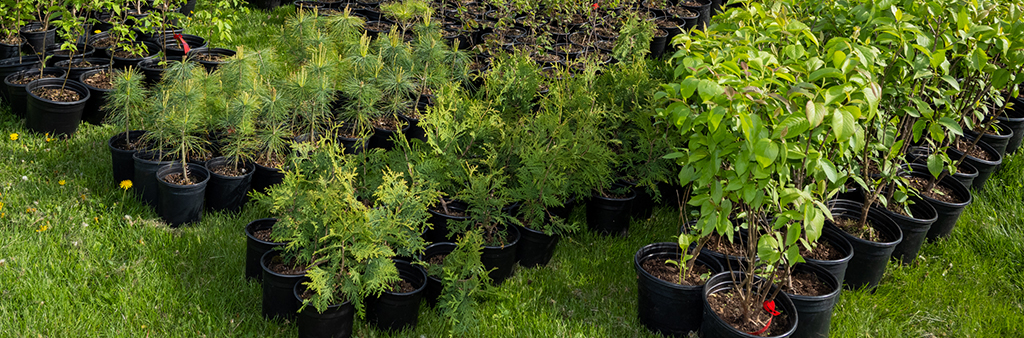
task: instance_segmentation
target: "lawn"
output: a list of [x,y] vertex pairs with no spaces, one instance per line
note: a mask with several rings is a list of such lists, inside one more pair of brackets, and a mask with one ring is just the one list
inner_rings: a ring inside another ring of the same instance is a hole
[[[107,139],[119,131],[112,127],[83,125],[73,137],[54,139],[31,133],[0,103],[0,297],[0,337],[294,337],[297,333],[294,323],[264,320],[260,314],[261,284],[243,279],[245,239],[242,229],[249,221],[271,215],[251,204],[240,214],[207,213],[199,224],[172,229],[112,179]],[[925,245],[912,266],[891,264],[876,291],[844,291],[833,318],[832,337],[959,337],[1020,336],[1024,329],[1024,161],[1019,154],[1007,158],[1003,167],[974,198],[949,238]],[[678,210],[660,206],[649,220],[634,221],[627,237],[605,237],[585,231],[563,238],[549,266],[530,269],[521,268],[499,288],[499,294],[482,305],[482,322],[469,337],[655,337],[636,320],[636,279],[632,257],[638,248],[653,242],[673,241],[679,225]],[[221,46],[261,47],[261,41],[274,32],[292,8],[287,6],[272,13],[259,12],[240,16],[236,30],[248,33],[232,42],[213,41]],[[416,329],[390,334],[377,331],[357,320],[355,337],[429,337],[450,336],[442,318],[424,304]],[[571,220],[584,222],[583,208],[576,209]]]

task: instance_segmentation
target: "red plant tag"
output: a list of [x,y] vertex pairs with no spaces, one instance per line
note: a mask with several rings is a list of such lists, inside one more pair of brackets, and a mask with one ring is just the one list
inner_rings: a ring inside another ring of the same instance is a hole
[[597,9],[599,8],[599,4],[597,3],[593,3],[592,6],[592,8],[596,10]]
[[190,48],[187,43],[183,38],[182,34],[177,34],[177,33],[172,36],[176,39],[181,43],[183,47],[184,53],[189,53],[190,49]]
[[749,334],[757,336],[767,331],[770,326],[772,322],[773,317],[781,314],[781,313],[776,310],[775,306],[775,302],[773,300],[769,300],[764,302],[762,308],[772,316],[772,318],[769,319],[764,327],[758,331],[754,332],[748,332]]

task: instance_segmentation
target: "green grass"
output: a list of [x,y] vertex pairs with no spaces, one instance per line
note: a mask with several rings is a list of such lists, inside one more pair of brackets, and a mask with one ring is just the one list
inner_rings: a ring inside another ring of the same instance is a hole
[[[207,213],[200,224],[171,230],[151,211],[118,187],[111,177],[107,139],[118,131],[113,128],[85,125],[69,140],[50,140],[30,133],[4,107],[0,112],[0,249],[0,337],[294,337],[297,333],[294,324],[264,320],[260,314],[260,284],[243,279],[244,224],[269,215],[250,207],[240,214]],[[1024,160],[1017,154],[989,181],[986,191],[978,193],[949,238],[925,245],[917,262],[908,268],[891,264],[877,292],[844,291],[833,318],[833,337],[960,337],[1021,336],[1024,329],[1024,201]],[[636,321],[636,278],[631,259],[637,249],[652,242],[672,241],[678,225],[673,209],[659,208],[650,220],[632,223],[628,237],[605,237],[583,232],[563,239],[549,266],[530,269],[517,268],[515,276],[500,286],[500,295],[481,306],[482,323],[469,337],[655,337]],[[245,33],[232,43],[214,41],[217,46],[263,47],[289,10],[285,7],[270,14],[259,12],[242,17],[235,30]],[[442,317],[424,305],[416,329],[393,334],[380,333],[358,320],[355,337],[430,337],[449,336]],[[574,220],[583,221],[582,209],[576,209]],[[12,133],[20,134],[15,142],[7,136]]]
[[[4,135],[0,145],[0,189],[4,215],[0,220],[0,310],[1,337],[124,336],[183,337],[208,336],[239,336],[294,337],[297,331],[292,324],[260,318],[260,284],[243,280],[244,236],[241,229],[250,220],[268,216],[251,207],[240,214],[207,213],[199,224],[174,230],[164,225],[154,213],[119,188],[112,178],[106,141],[117,129],[83,125],[72,139],[47,141],[44,136],[31,134],[5,110],[0,121]],[[1024,162],[1017,154],[991,180],[986,191],[977,194],[950,237],[937,243],[926,244],[914,266],[900,267],[892,264],[876,293],[845,291],[834,315],[832,332],[835,337],[1014,336],[1024,331],[1024,291],[1020,290],[1024,279],[1024,235],[1021,185]],[[636,320],[636,280],[631,255],[644,244],[671,240],[677,226],[673,210],[661,207],[650,220],[633,223],[628,238],[604,237],[585,232],[564,238],[549,266],[519,270],[500,289],[501,295],[483,305],[480,315],[485,319],[471,336],[502,337],[653,337]],[[424,305],[417,329],[390,335],[396,337],[447,336],[443,318]],[[355,334],[360,337],[389,337],[359,321]],[[582,209],[577,208],[574,219],[582,221]],[[10,133],[20,134],[17,141],[9,140]]]

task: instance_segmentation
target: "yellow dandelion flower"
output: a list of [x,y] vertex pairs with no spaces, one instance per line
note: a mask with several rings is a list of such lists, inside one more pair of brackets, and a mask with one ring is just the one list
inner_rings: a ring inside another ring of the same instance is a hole
[[50,137],[49,133],[46,133],[45,136],[45,140],[46,142],[50,142],[55,139]]
[[65,185],[66,181],[64,180],[59,180],[58,182],[61,186]]
[[40,225],[40,227],[36,230],[37,234],[39,232],[47,231],[49,228],[49,226],[48,225]]
[[33,208],[28,208],[27,207],[26,212],[31,213],[33,213],[37,211],[37,209]]
[[102,32],[99,30],[95,30],[94,32],[95,34],[99,34]]
[[18,140],[19,136],[17,133],[13,133],[9,135],[11,141],[15,141]]
[[132,188],[133,185],[131,180],[124,180],[120,182],[119,187],[122,189],[127,190],[131,188]]

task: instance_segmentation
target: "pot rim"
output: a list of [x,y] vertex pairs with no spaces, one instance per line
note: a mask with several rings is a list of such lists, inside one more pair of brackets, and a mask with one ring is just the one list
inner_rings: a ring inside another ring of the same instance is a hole
[[[37,100],[51,104],[62,106],[71,106],[83,104],[91,98],[91,93],[85,85],[75,80],[68,80],[61,78],[48,78],[46,79],[38,79],[31,82],[25,86],[25,89],[31,97]],[[39,97],[31,90],[28,88],[35,88],[44,86],[57,85],[55,84],[48,84],[43,82],[52,82],[55,81],[59,81],[63,83],[63,88],[75,91],[81,96],[79,100],[68,102],[53,101]]]
[[[248,238],[262,244],[275,245],[283,245],[288,244],[283,242],[275,242],[265,241],[255,237],[251,230],[253,230],[258,226],[256,222],[264,221],[268,221],[273,220],[275,225],[278,220],[279,219],[271,217],[269,218],[263,218],[254,220],[248,223],[243,229],[244,232]],[[274,225],[272,223],[271,227]]]
[[269,268],[266,264],[266,259],[271,259],[275,256],[279,256],[281,251],[273,250],[269,250],[260,258],[260,264],[263,271],[277,277],[287,278],[306,275],[307,270],[303,270],[301,274],[287,275],[278,273],[271,270]]
[[[399,264],[404,264],[409,266],[415,271],[421,274],[423,278],[421,284],[415,290],[408,292],[402,293],[389,291],[385,291],[382,293],[398,296],[405,296],[417,294],[422,292],[426,288],[428,280],[428,276],[425,270],[421,267],[413,264],[408,261],[400,259],[396,259],[392,259],[397,269]],[[401,280],[401,274],[399,271],[399,277]],[[411,281],[405,280],[409,283]]]
[[175,171],[181,167],[181,163],[177,161],[173,161],[169,164],[163,165],[158,169],[157,174],[158,181],[170,187],[175,188],[188,188],[206,184],[210,178],[210,174],[208,170],[204,167],[197,164],[191,163],[187,163],[190,171],[197,169],[201,169],[200,173],[203,173],[205,176],[203,180],[195,183],[191,185],[180,185],[168,182],[161,177],[160,178],[159,172],[165,169],[175,170]]
[[[855,241],[877,247],[881,246],[884,247],[895,246],[902,242],[903,238],[902,229],[890,218],[881,210],[874,206],[869,208],[869,219],[872,211],[875,211],[877,216],[880,216],[882,223],[876,222],[870,222],[871,226],[877,230],[893,233],[895,239],[887,242],[880,242],[867,240],[848,233],[844,231],[836,225],[832,221],[826,220],[826,224],[830,224],[842,233],[848,241]],[[835,207],[839,207],[836,202],[842,201],[846,203],[851,203],[856,208],[861,208],[861,202],[839,199],[833,199],[827,203],[830,210]],[[886,219],[892,223],[890,228],[883,224]],[[855,210],[849,209],[850,212],[857,213],[860,209]]]
[[828,281],[822,281],[830,287],[834,285],[833,290],[825,295],[811,296],[793,294],[783,291],[782,292],[787,294],[792,299],[797,299],[807,301],[816,301],[825,300],[838,297],[842,290],[842,282],[837,279],[832,273],[817,264],[809,263],[798,263],[792,266],[795,273],[798,270],[810,272],[814,273],[820,280],[823,276]]
[[[712,293],[710,288],[718,287],[719,285],[734,284],[731,278],[720,283],[712,284],[710,282],[718,277],[730,274],[739,274],[738,280],[745,278],[746,273],[737,271],[725,271],[714,275],[706,282],[702,291],[702,305],[706,312],[709,310],[713,315],[711,319],[704,315],[704,321],[711,320],[719,321],[721,325],[730,328],[742,337],[758,337],[738,330],[722,320],[716,311],[710,309],[707,299],[709,295],[734,288],[731,286],[724,286]],[[776,308],[787,307],[787,303],[793,309],[792,314],[791,328],[781,335],[768,337],[789,337],[795,332],[799,324],[799,316],[794,304],[788,294],[780,291],[774,300],[776,303]],[[773,283],[768,283],[770,293],[773,288],[780,287]],[[755,278],[764,280],[762,278],[755,276]]]
[[[293,294],[300,303],[308,309],[311,309],[316,312],[321,314],[327,312],[347,306],[352,306],[351,300],[346,300],[341,303],[330,304],[327,310],[323,312],[319,312],[315,307],[311,306],[306,306],[304,300],[301,296],[299,290],[305,290],[309,288],[302,283],[310,281],[312,280],[308,277],[305,276],[298,280],[293,288]],[[304,312],[307,310],[300,311]]]
[[[995,166],[1001,164],[1003,160],[1003,156],[998,154],[993,147],[983,140],[979,140],[976,145],[983,149],[982,150],[990,155],[995,155],[996,160],[993,161],[985,160],[969,155],[966,156],[965,159],[970,159],[986,165]],[[957,156],[963,156],[964,152],[961,151],[952,146],[947,148],[947,152],[951,152]],[[974,138],[969,138],[967,142],[973,141]]]
[[[634,255],[634,267],[639,277],[642,277],[649,280],[653,280],[657,284],[666,287],[683,290],[697,290],[703,288],[707,281],[699,285],[686,285],[673,283],[666,281],[654,276],[643,268],[641,260],[656,254],[664,254],[676,257],[680,257],[679,246],[677,243],[667,242],[656,242],[644,246],[637,250]],[[711,270],[713,276],[723,271],[714,271],[716,270],[725,270],[720,265],[717,269],[705,260],[716,258],[699,255],[696,257],[697,263]],[[662,247],[669,248],[675,248],[674,252],[660,251],[649,252],[641,258],[640,254],[646,249],[653,249]]]
[[[938,200],[922,195],[922,198],[929,203],[935,204],[936,203],[943,206],[950,207],[965,207],[973,202],[973,197],[969,190],[949,175],[938,183],[952,189],[958,196],[965,200],[965,202],[957,203],[951,203]],[[922,171],[911,170],[905,173],[910,175],[924,178],[933,179],[930,174]],[[962,193],[963,191],[967,192],[966,199]]]

